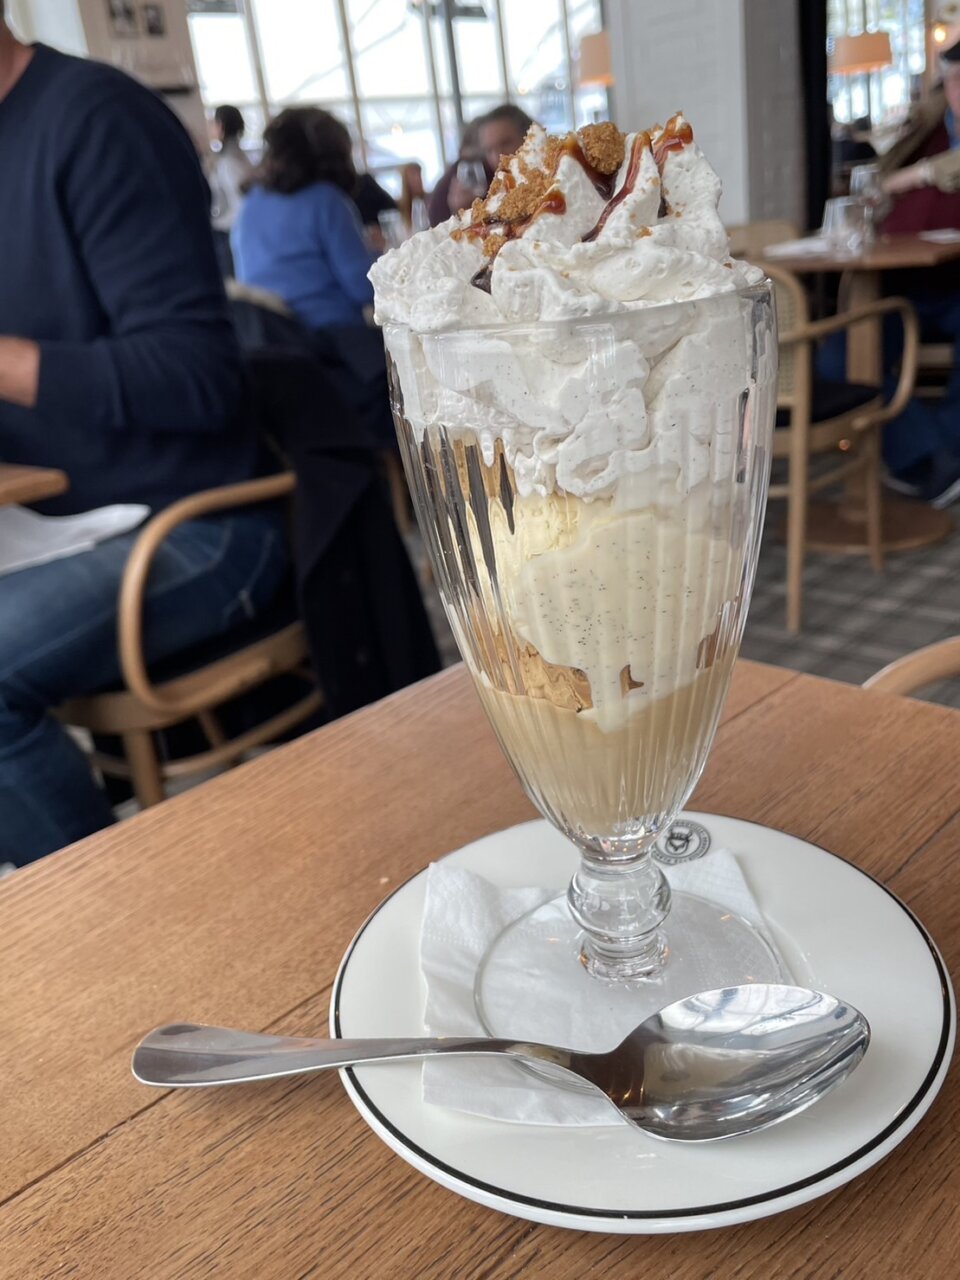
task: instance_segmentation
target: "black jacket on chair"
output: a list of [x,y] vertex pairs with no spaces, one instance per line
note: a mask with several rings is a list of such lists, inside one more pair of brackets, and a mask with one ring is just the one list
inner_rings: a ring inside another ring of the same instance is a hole
[[294,551],[299,600],[316,673],[331,717],[342,715],[440,670],[440,661],[413,569],[396,525],[383,481],[380,453],[349,408],[341,400],[319,361],[300,351],[269,348],[247,353],[248,376],[259,421],[282,449],[297,476]]

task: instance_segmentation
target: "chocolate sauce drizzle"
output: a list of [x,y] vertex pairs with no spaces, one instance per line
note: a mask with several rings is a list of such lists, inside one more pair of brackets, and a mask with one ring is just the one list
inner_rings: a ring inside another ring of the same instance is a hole
[[591,164],[575,136],[570,136],[564,142],[561,149],[563,154],[568,156],[577,161],[599,194],[608,200],[612,197],[615,188],[616,172],[609,174],[603,174]]
[[619,191],[609,199],[595,226],[582,237],[582,242],[591,242],[597,238],[611,214],[634,189],[639,172],[643,154],[649,143],[649,134],[641,133],[634,136],[629,162],[623,185]]

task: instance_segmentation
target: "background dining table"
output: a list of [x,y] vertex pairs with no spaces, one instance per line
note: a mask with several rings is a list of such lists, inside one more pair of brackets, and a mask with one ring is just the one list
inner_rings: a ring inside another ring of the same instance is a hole
[[[852,310],[884,297],[883,273],[898,270],[932,270],[960,259],[960,238],[944,242],[928,239],[916,233],[879,237],[874,244],[857,253],[840,252],[832,248],[820,251],[769,252],[770,263],[796,274],[830,273],[843,275],[842,310]],[[883,504],[883,544],[886,551],[911,550],[946,539],[955,527],[951,515],[915,501],[902,500],[885,493]],[[866,523],[862,500],[855,489],[855,496],[838,503],[816,502],[810,504],[807,544],[814,551],[866,551]],[[882,319],[874,316],[850,327],[847,345],[847,378],[853,382],[880,387],[884,377],[882,354]]]
[[0,506],[18,504],[29,504],[59,495],[67,491],[69,484],[67,475],[62,471],[56,469],[10,464],[0,462]]
[[[960,1239],[960,1097],[954,1072],[920,1126],[889,1157],[842,1189],[785,1214],[713,1232],[640,1237],[581,1233],[535,1225],[458,1198],[403,1163],[365,1126],[333,1073],[223,1090],[157,1091],[137,1084],[128,1067],[138,1037],[157,1024],[186,1019],[292,1034],[325,1034],[333,976],[356,928],[385,896],[436,857],[534,814],[490,732],[464,670],[458,666],[0,880],[0,1278],[47,1277],[328,1277],[505,1280],[518,1276],[770,1280],[933,1277],[952,1274]],[[691,803],[697,808],[765,823],[822,845],[881,879],[924,920],[954,971],[960,956],[960,713],[941,707],[741,661],[709,765]]]

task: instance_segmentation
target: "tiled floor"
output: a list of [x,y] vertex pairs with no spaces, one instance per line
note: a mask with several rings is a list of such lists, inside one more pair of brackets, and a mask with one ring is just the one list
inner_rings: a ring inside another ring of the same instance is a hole
[[[804,622],[801,634],[789,637],[785,628],[785,548],[769,535],[765,539],[742,650],[746,657],[857,684],[892,660],[908,652],[960,632],[960,530],[943,543],[924,550],[889,556],[883,574],[875,575],[865,557],[810,555],[804,579]],[[926,690],[925,697],[960,708],[960,679]]]
[[[960,632],[960,530],[939,546],[889,557],[883,575],[874,574],[865,557],[809,555],[804,584],[804,627],[800,636],[788,636],[785,626],[785,551],[772,532],[779,522],[774,509],[765,536],[742,652],[745,657],[853,683],[861,682],[899,655]],[[434,589],[425,592],[446,662],[455,662],[458,656]],[[925,692],[927,698],[960,708],[960,680],[953,680]]]

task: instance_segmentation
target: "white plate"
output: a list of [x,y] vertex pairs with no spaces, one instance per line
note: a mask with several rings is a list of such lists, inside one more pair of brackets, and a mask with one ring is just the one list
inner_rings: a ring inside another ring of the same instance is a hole
[[[949,980],[937,948],[909,910],[883,886],[847,862],[809,843],[752,823],[711,815],[691,814],[708,828],[714,841],[734,850],[796,982],[837,994],[864,1012],[874,1033],[866,1058],[851,1078],[811,1110],[767,1131],[704,1146],[661,1142],[623,1126],[576,1128],[520,1125],[469,1116],[422,1103],[419,1062],[384,1064],[341,1071],[347,1092],[370,1127],[398,1154],[433,1180],[478,1203],[536,1222],[582,1230],[643,1234],[703,1229],[735,1224],[789,1209],[839,1187],[888,1155],[928,1110],[946,1075],[955,1040],[955,1005]],[[424,898],[425,872],[400,886],[363,925],[345,956],[335,983],[330,1032],[341,1037],[423,1035],[424,992],[418,964],[418,937]],[[547,823],[535,821],[488,837],[450,855],[451,861],[506,887],[539,884],[560,888],[576,866],[576,852]]]

